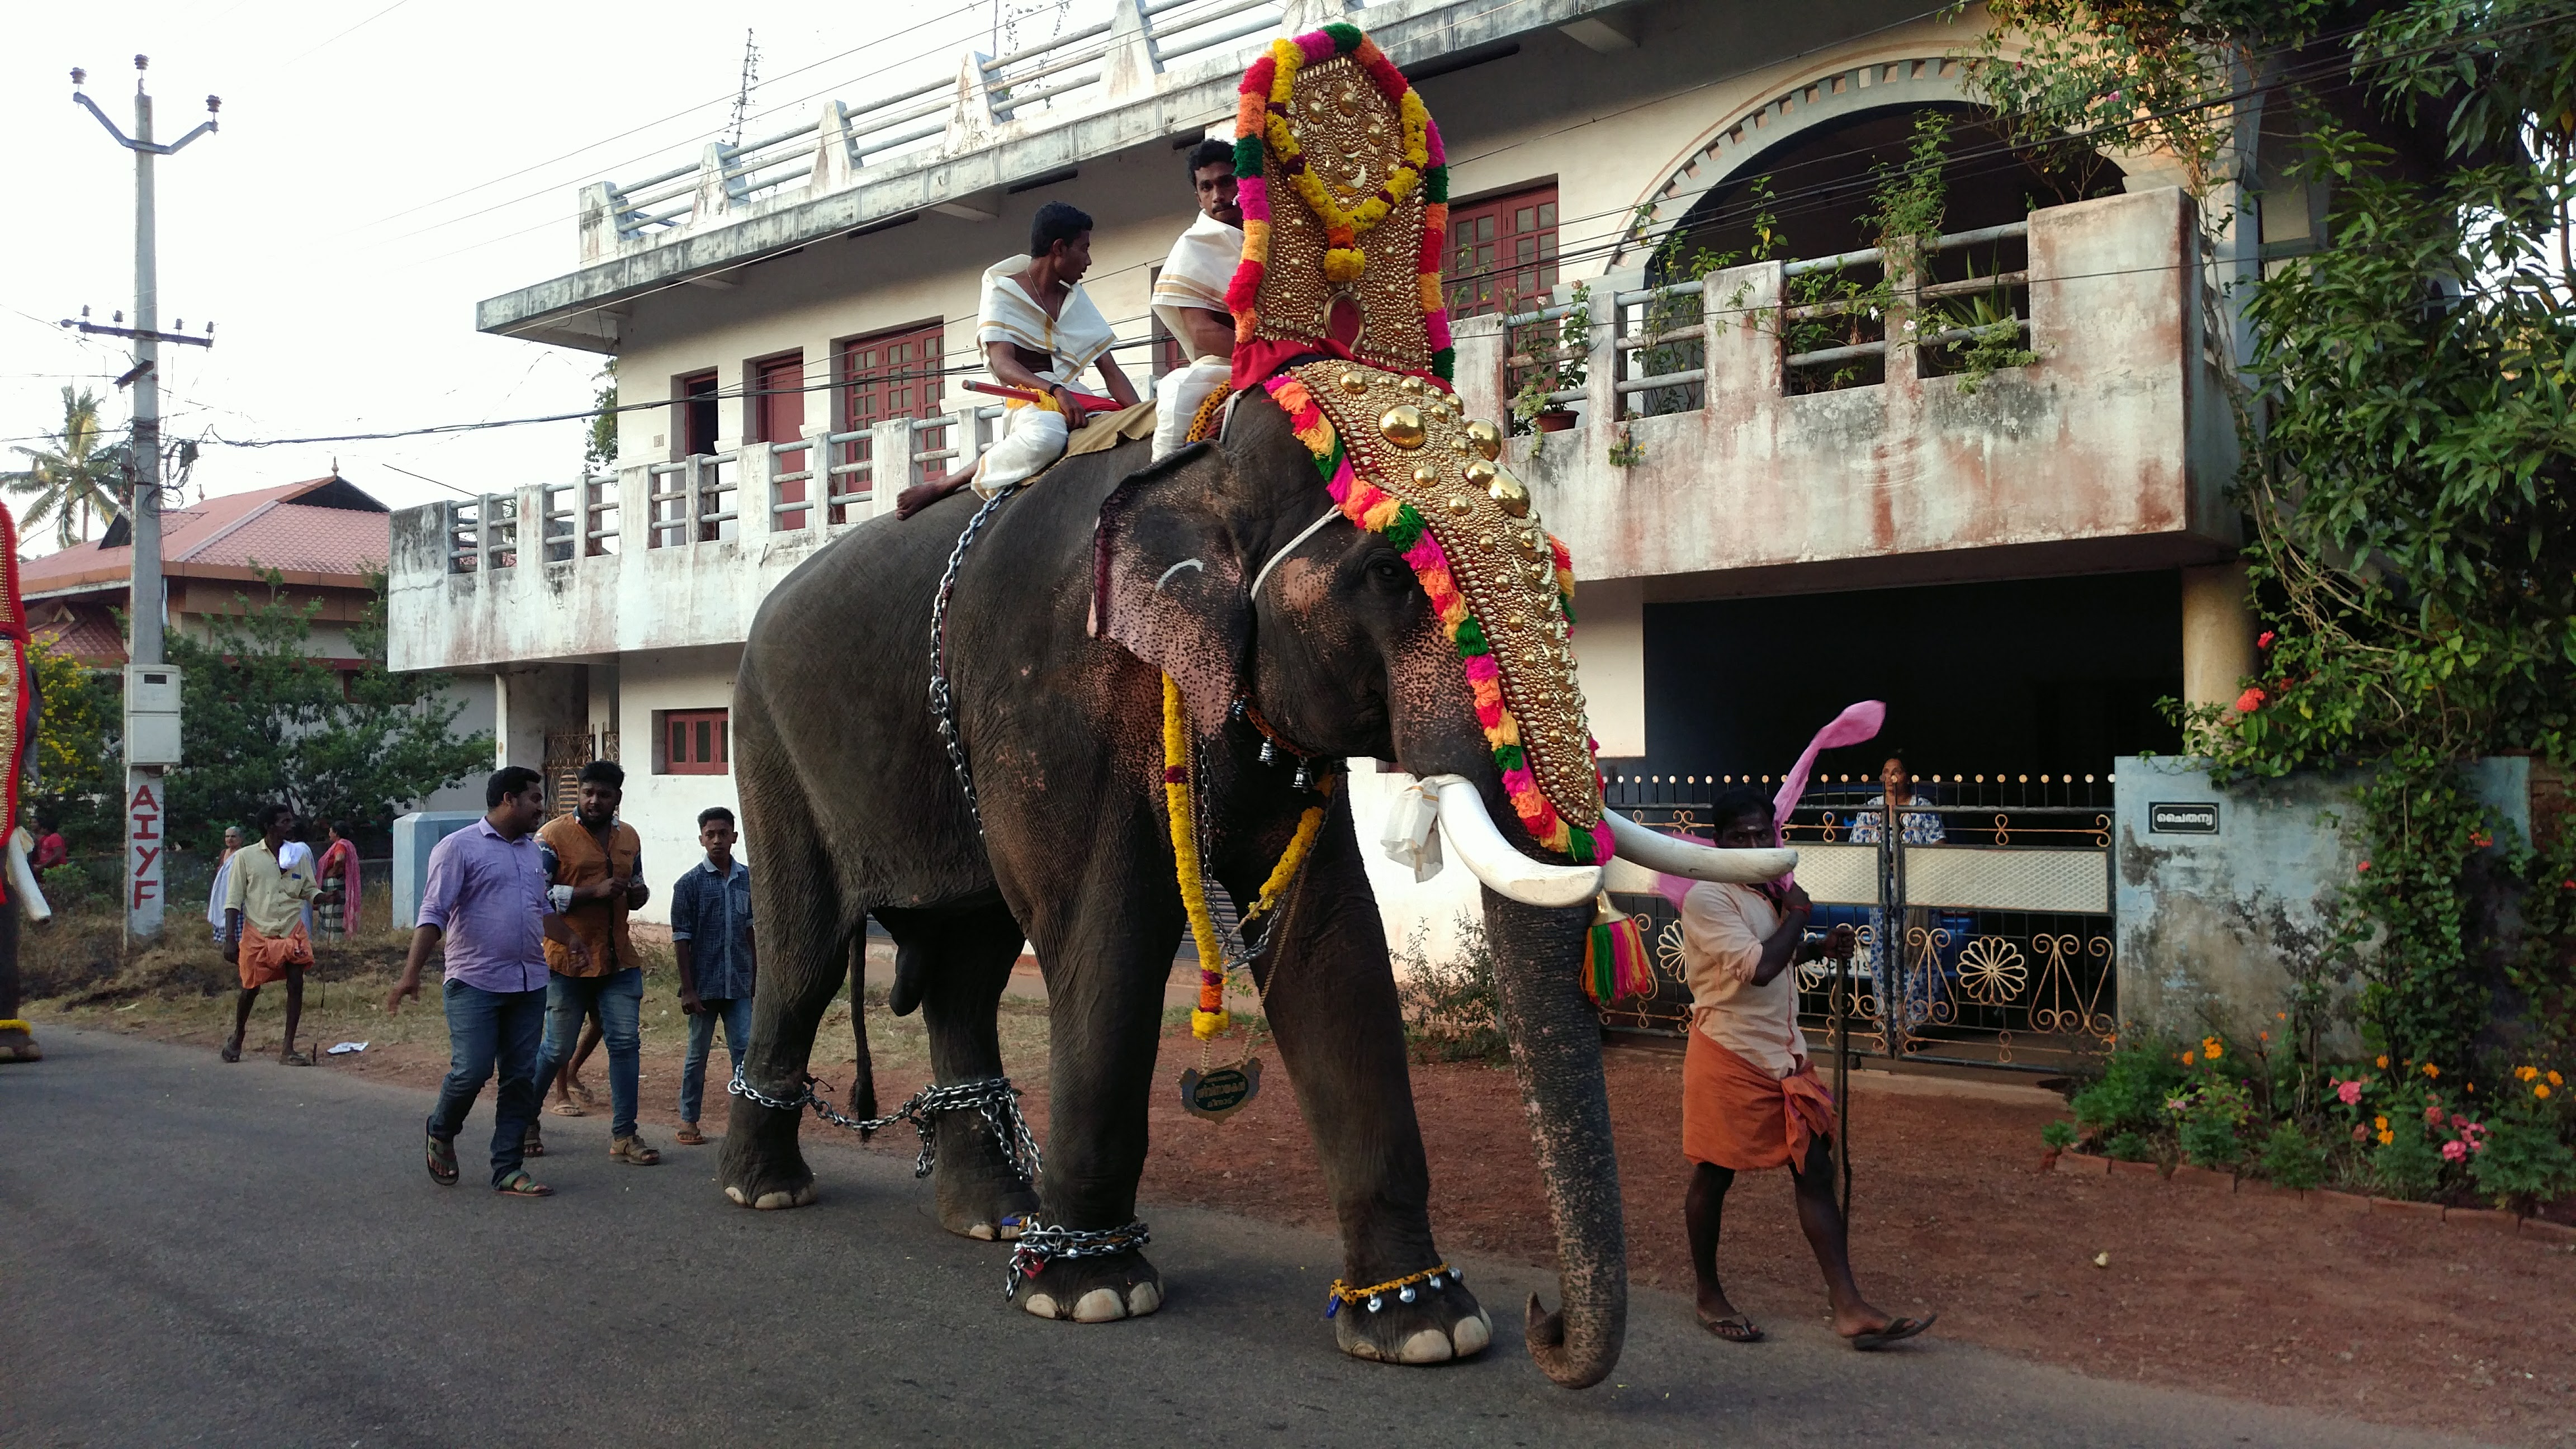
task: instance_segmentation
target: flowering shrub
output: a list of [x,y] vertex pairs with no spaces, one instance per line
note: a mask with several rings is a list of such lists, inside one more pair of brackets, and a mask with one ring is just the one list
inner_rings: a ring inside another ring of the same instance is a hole
[[2211,1077],[2198,1086],[2167,1100],[2165,1111],[2175,1124],[2177,1143],[2185,1160],[2193,1165],[2217,1168],[2232,1166],[2243,1156],[2241,1132],[2254,1110],[2245,1085],[2223,1077]]

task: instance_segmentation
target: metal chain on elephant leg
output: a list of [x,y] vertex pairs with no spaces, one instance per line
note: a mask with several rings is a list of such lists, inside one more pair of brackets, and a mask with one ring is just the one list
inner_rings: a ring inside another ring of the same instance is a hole
[[834,1108],[814,1077],[805,1078],[801,1095],[792,1099],[771,1096],[748,1084],[738,1072],[728,1085],[728,1092],[774,1110],[799,1113],[809,1108],[825,1122],[859,1133],[863,1138],[901,1121],[913,1124],[921,1141],[915,1169],[916,1178],[927,1177],[936,1165],[935,1119],[940,1113],[972,1109],[982,1116],[1015,1172],[1032,1184],[1038,1179],[1043,1159],[1017,1103],[1019,1092],[1005,1076],[952,1084],[932,1084],[917,1092],[893,1112],[873,1119],[854,1118]]
[[958,538],[947,561],[935,599],[930,628],[930,662],[929,697],[937,727],[979,838],[984,833],[978,798],[957,725],[955,706],[946,668],[945,629],[948,608],[967,552],[978,534],[1002,503],[1018,490],[1019,484],[1002,487],[978,509]]
[[1119,1228],[1086,1230],[1031,1222],[1025,1226],[1009,1260],[1005,1290],[1005,1301],[1012,1301],[1023,1281],[1039,1276],[1053,1260],[1111,1256],[1142,1249],[1151,1242],[1149,1226],[1139,1218]]

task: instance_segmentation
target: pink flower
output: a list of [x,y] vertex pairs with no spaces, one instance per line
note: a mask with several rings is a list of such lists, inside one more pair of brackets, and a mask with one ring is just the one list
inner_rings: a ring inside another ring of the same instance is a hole
[[2258,638],[2256,642],[2258,650],[2269,649],[2275,641],[2276,636],[2273,631],[2266,630]]
[[2340,1082],[2337,1092],[2338,1098],[2344,1105],[2357,1105],[2361,1098],[2362,1084],[2359,1079]]
[[2443,1119],[2443,1114],[2439,1105],[2435,1104],[2426,1108],[2424,1115],[2425,1122],[2430,1125],[2440,1125]]
[[2449,1119],[2451,1127],[2456,1131],[2466,1131],[2475,1125],[2463,1116],[2458,1114],[2453,1114]]
[[2239,697],[2235,703],[2236,712],[2240,714],[2250,714],[2260,709],[2267,699],[2266,693],[2259,687],[2249,687]]
[[2361,1142],[2366,1140],[2370,1129],[2366,1124],[2356,1123],[2352,1129],[2352,1137],[2354,1141]]
[[2442,1155],[2447,1161],[2458,1162],[2464,1159],[2468,1150],[2464,1142],[2454,1140],[2443,1144]]

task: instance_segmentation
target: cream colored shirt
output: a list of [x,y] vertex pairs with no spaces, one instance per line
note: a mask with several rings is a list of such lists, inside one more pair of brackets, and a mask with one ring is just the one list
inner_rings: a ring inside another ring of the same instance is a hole
[[1213,312],[1231,320],[1225,293],[1241,260],[1245,237],[1243,230],[1201,214],[1174,244],[1152,288],[1151,307],[1162,324],[1194,361],[1205,355],[1197,352],[1183,313],[1193,310]]
[[984,272],[976,333],[979,348],[999,341],[1051,356],[1051,366],[1038,375],[1058,384],[1068,384],[1110,348],[1116,336],[1081,286],[1073,285],[1052,318],[1017,281],[1016,274],[1033,265],[1033,258],[1024,254],[1003,260]]
[[303,903],[317,894],[309,850],[291,865],[282,868],[263,840],[240,849],[227,862],[226,910],[242,910],[245,922],[263,936],[282,939],[302,923]]
[[1753,984],[1765,940],[1781,928],[1782,913],[1755,889],[1742,885],[1699,881],[1687,892],[1681,908],[1683,973],[1692,992],[1694,1028],[1777,1078],[1793,1073],[1805,1058],[1803,1036],[1796,1023],[1797,970],[1788,965],[1766,985]]

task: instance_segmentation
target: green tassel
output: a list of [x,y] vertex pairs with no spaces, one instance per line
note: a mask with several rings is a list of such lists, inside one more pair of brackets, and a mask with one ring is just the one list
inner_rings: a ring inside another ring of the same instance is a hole
[[1409,551],[1419,539],[1427,525],[1418,511],[1409,503],[1400,502],[1395,515],[1380,535],[1399,551]]
[[1337,22],[1322,26],[1323,31],[1332,38],[1339,54],[1348,55],[1357,49],[1363,38],[1362,32],[1357,28],[1346,23]]
[[1424,170],[1422,184],[1426,200],[1430,203],[1446,203],[1449,199],[1449,179],[1446,164],[1430,166]]
[[1444,381],[1454,382],[1456,353],[1454,348],[1439,348],[1433,355],[1433,372]]
[[1258,178],[1263,175],[1264,147],[1261,136],[1255,135],[1238,138],[1234,146],[1236,175],[1240,178]]
[[1460,623],[1453,637],[1453,643],[1462,657],[1472,657],[1490,652],[1490,645],[1478,621],[1471,617]]

